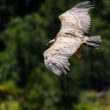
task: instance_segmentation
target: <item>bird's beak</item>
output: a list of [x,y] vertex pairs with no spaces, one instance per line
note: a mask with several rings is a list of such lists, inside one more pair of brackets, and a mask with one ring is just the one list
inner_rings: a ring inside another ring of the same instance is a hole
[[51,46],[55,41],[55,39],[52,40],[47,43],[46,42],[46,46]]

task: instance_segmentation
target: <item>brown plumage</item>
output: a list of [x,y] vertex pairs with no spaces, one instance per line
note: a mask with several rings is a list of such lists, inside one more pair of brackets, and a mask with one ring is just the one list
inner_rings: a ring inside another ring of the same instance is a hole
[[56,35],[55,39],[51,40],[48,44],[50,44],[51,45],[49,49],[47,49],[44,53],[44,60],[46,67],[54,73],[58,75],[63,74],[61,73],[67,74],[67,70],[69,70],[69,65],[70,67],[69,59],[73,56],[71,55],[76,54],[81,61],[81,51],[84,46],[87,46],[97,48],[99,47],[101,43],[101,39],[100,36],[97,36],[89,37],[85,35],[88,31],[90,26],[90,22],[91,20],[89,15],[88,12],[94,6],[90,5],[90,2],[88,1],[84,2],[82,2],[76,5],[76,6],[59,16],[59,18],[61,22],[61,28],[57,35]]

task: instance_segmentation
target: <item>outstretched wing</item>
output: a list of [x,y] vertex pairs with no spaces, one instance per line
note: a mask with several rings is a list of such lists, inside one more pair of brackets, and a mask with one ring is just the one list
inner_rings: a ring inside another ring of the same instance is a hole
[[67,74],[66,70],[69,70],[70,62],[69,64],[69,59],[77,50],[83,42],[79,40],[67,38],[62,38],[62,40],[60,39],[61,40],[57,39],[57,40],[51,47],[44,52],[44,61],[46,66],[49,70],[54,71],[52,72],[58,75],[61,75],[59,74],[63,73]]
[[89,1],[88,1],[84,2],[82,2],[78,4],[71,9],[67,11],[61,15],[59,17],[61,21],[62,26],[63,28],[67,27],[68,28],[69,27],[74,28],[78,28],[79,29],[84,33],[88,33],[89,27],[90,27],[90,23],[91,19],[89,13],[88,15],[88,11],[92,8],[93,8],[92,4],[91,6]]

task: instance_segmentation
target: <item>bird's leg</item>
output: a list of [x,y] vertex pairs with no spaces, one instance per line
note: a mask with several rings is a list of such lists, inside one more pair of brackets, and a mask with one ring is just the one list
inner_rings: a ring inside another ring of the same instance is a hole
[[80,65],[81,65],[82,59],[82,48],[85,46],[81,45],[79,49],[78,49],[76,53],[75,53],[79,60]]
[[50,41],[45,45],[47,46],[51,46],[55,41],[55,39],[54,39]]

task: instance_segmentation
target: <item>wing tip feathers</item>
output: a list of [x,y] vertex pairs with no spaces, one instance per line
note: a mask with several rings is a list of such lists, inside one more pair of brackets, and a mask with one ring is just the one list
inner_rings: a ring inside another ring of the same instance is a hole
[[94,8],[94,4],[93,6],[90,1],[84,1],[86,2],[81,2],[76,5],[75,4],[75,8],[91,8],[89,9]]

